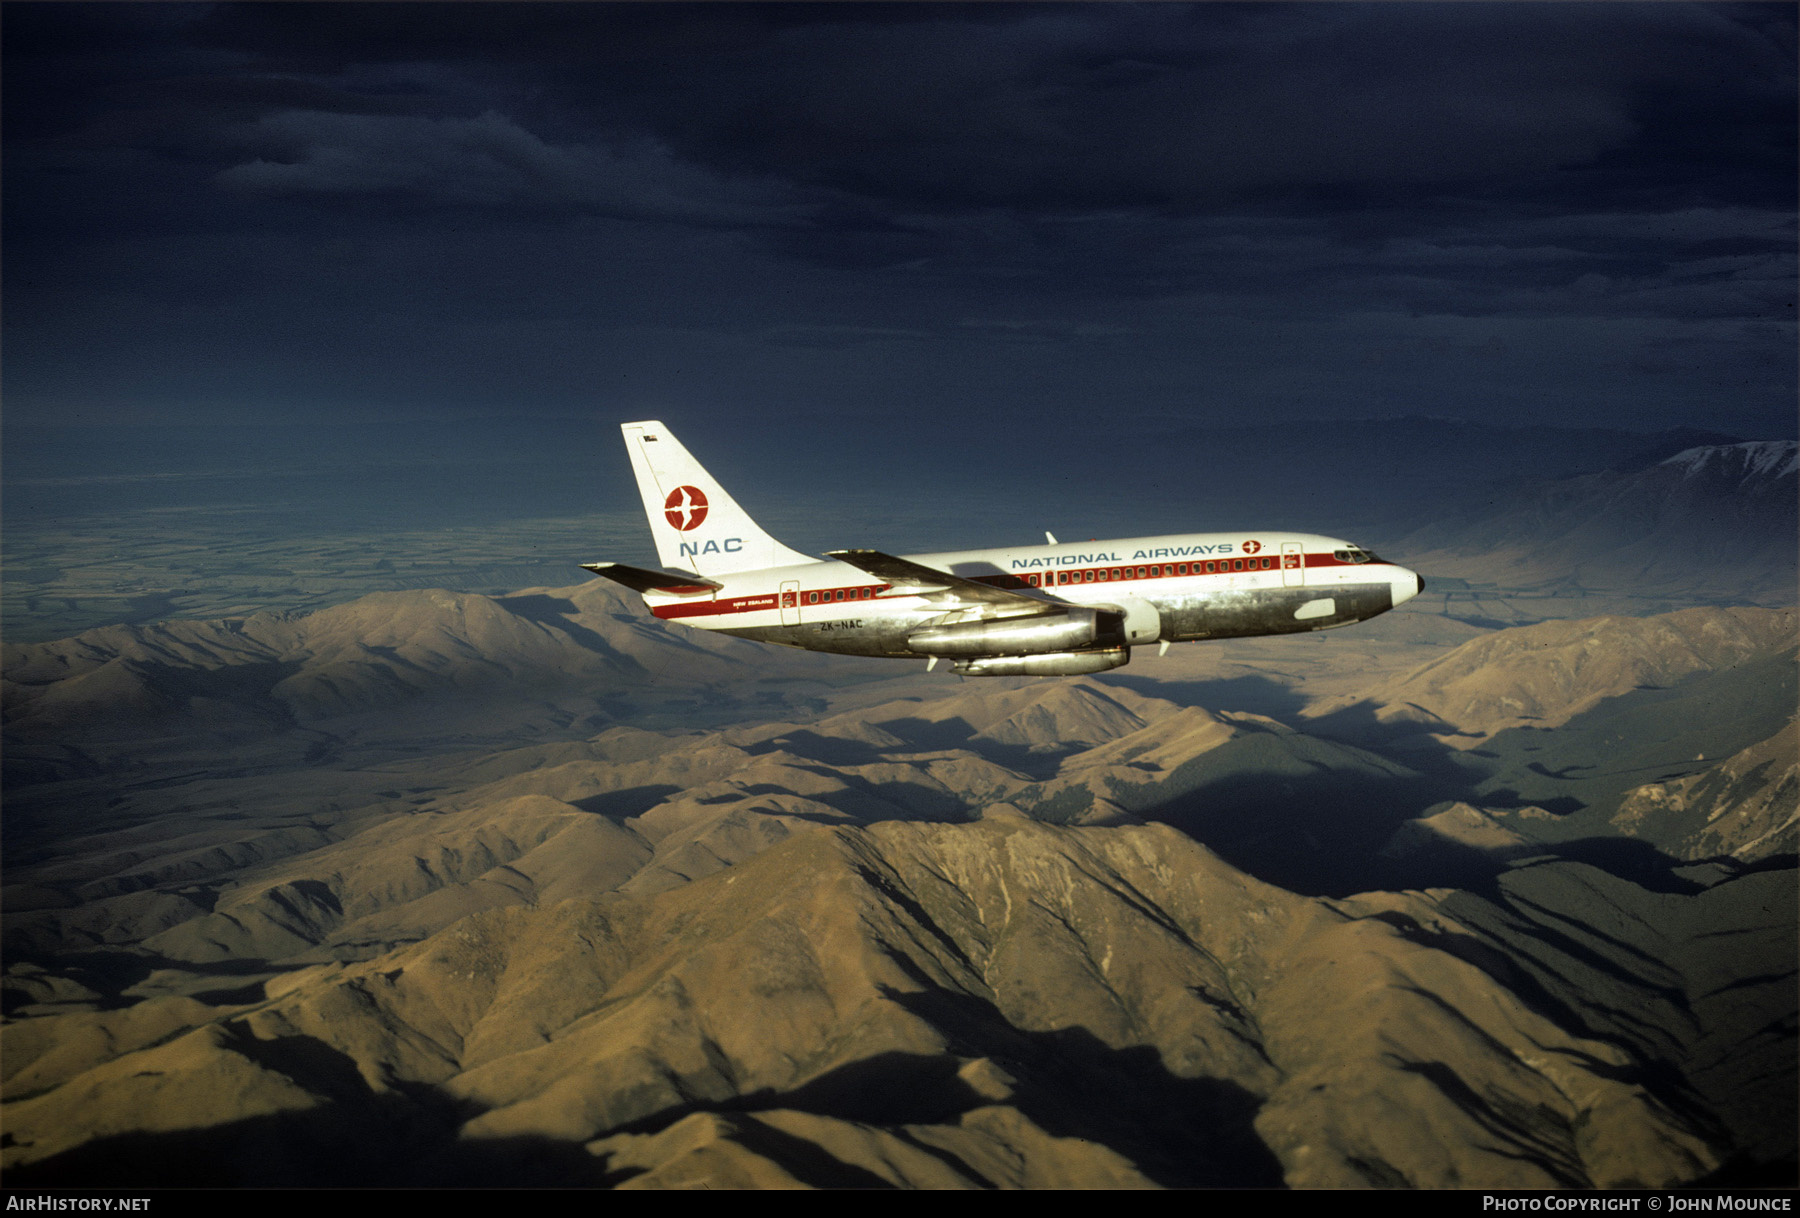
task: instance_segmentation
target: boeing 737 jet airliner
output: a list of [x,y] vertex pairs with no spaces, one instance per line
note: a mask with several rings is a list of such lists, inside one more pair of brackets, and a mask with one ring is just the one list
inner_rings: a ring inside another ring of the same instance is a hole
[[1084,674],[1123,666],[1135,645],[1313,631],[1369,619],[1418,595],[1421,577],[1342,540],[1300,533],[1181,534],[1120,540],[1038,546],[904,556],[873,550],[840,550],[816,559],[789,549],[762,531],[659,421],[623,423],[622,430],[664,571],[603,562],[583,566],[639,592],[657,618],[764,642],[852,655],[953,660],[955,672],[970,676]]

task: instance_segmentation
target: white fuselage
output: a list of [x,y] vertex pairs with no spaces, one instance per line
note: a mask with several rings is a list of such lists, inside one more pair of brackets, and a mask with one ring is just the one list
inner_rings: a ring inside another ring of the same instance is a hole
[[[1261,532],[1253,534],[1193,534],[906,556],[908,561],[995,587],[1013,589],[1042,604],[1039,614],[1072,605],[1120,614],[1120,644],[1304,632],[1365,620],[1416,596],[1423,586],[1418,576],[1341,540],[1309,534]],[[645,592],[645,600],[657,617],[677,623],[803,648],[863,655],[916,656],[934,653],[908,638],[931,627],[983,620],[1005,620],[1034,612],[1028,603],[1013,610],[946,609],[915,589],[898,588],[849,563],[828,560],[715,576],[721,587],[687,593]]]

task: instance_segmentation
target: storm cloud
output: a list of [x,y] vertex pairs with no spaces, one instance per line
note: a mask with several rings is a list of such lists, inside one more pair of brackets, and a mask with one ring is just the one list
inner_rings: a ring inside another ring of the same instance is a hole
[[1758,435],[1790,432],[1794,375],[1794,17],[1784,6],[1592,5],[60,5],[6,5],[8,393],[13,418],[346,417],[346,412],[577,415],[741,411],[1039,420],[1065,427],[1100,410],[1120,423],[1424,414],[1636,427],[1713,426]]

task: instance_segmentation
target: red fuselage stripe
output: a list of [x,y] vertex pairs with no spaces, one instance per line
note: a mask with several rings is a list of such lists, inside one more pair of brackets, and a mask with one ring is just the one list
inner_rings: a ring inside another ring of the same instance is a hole
[[[1268,554],[1251,558],[1221,559],[1179,564],[1188,568],[1186,574],[1177,573],[1177,564],[1167,563],[1066,569],[1048,574],[1070,574],[1065,585],[1046,580],[1042,587],[1083,586],[1148,579],[1188,578],[1235,574],[1250,570],[1281,571],[1281,554]],[[653,616],[666,620],[773,610],[780,608],[780,593],[764,593],[749,596],[699,601],[652,607]],[[870,602],[889,589],[888,585],[878,584],[826,589],[808,589],[798,594],[801,602],[791,608],[812,610]],[[1346,567],[1372,564],[1344,562],[1330,553],[1309,553],[1304,556],[1306,568]],[[1034,587],[1019,575],[1001,574],[971,577],[976,581],[1004,588]],[[820,598],[815,603],[804,599],[815,594]],[[1211,572],[1202,569],[1210,564],[1217,568]],[[842,601],[835,599],[840,591],[846,595]],[[1160,573],[1140,576],[1139,571]]]

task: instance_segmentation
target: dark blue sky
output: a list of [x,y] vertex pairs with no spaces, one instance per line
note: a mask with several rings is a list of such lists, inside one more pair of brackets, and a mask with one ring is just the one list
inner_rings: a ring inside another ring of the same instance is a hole
[[1490,422],[1795,434],[1795,6],[1783,4],[976,5],[360,4],[137,5],[5,3],[5,405],[9,425],[664,417],[693,429],[718,416],[786,424],[893,416],[908,442],[1019,428],[1142,432],[1284,420],[1438,416]]

